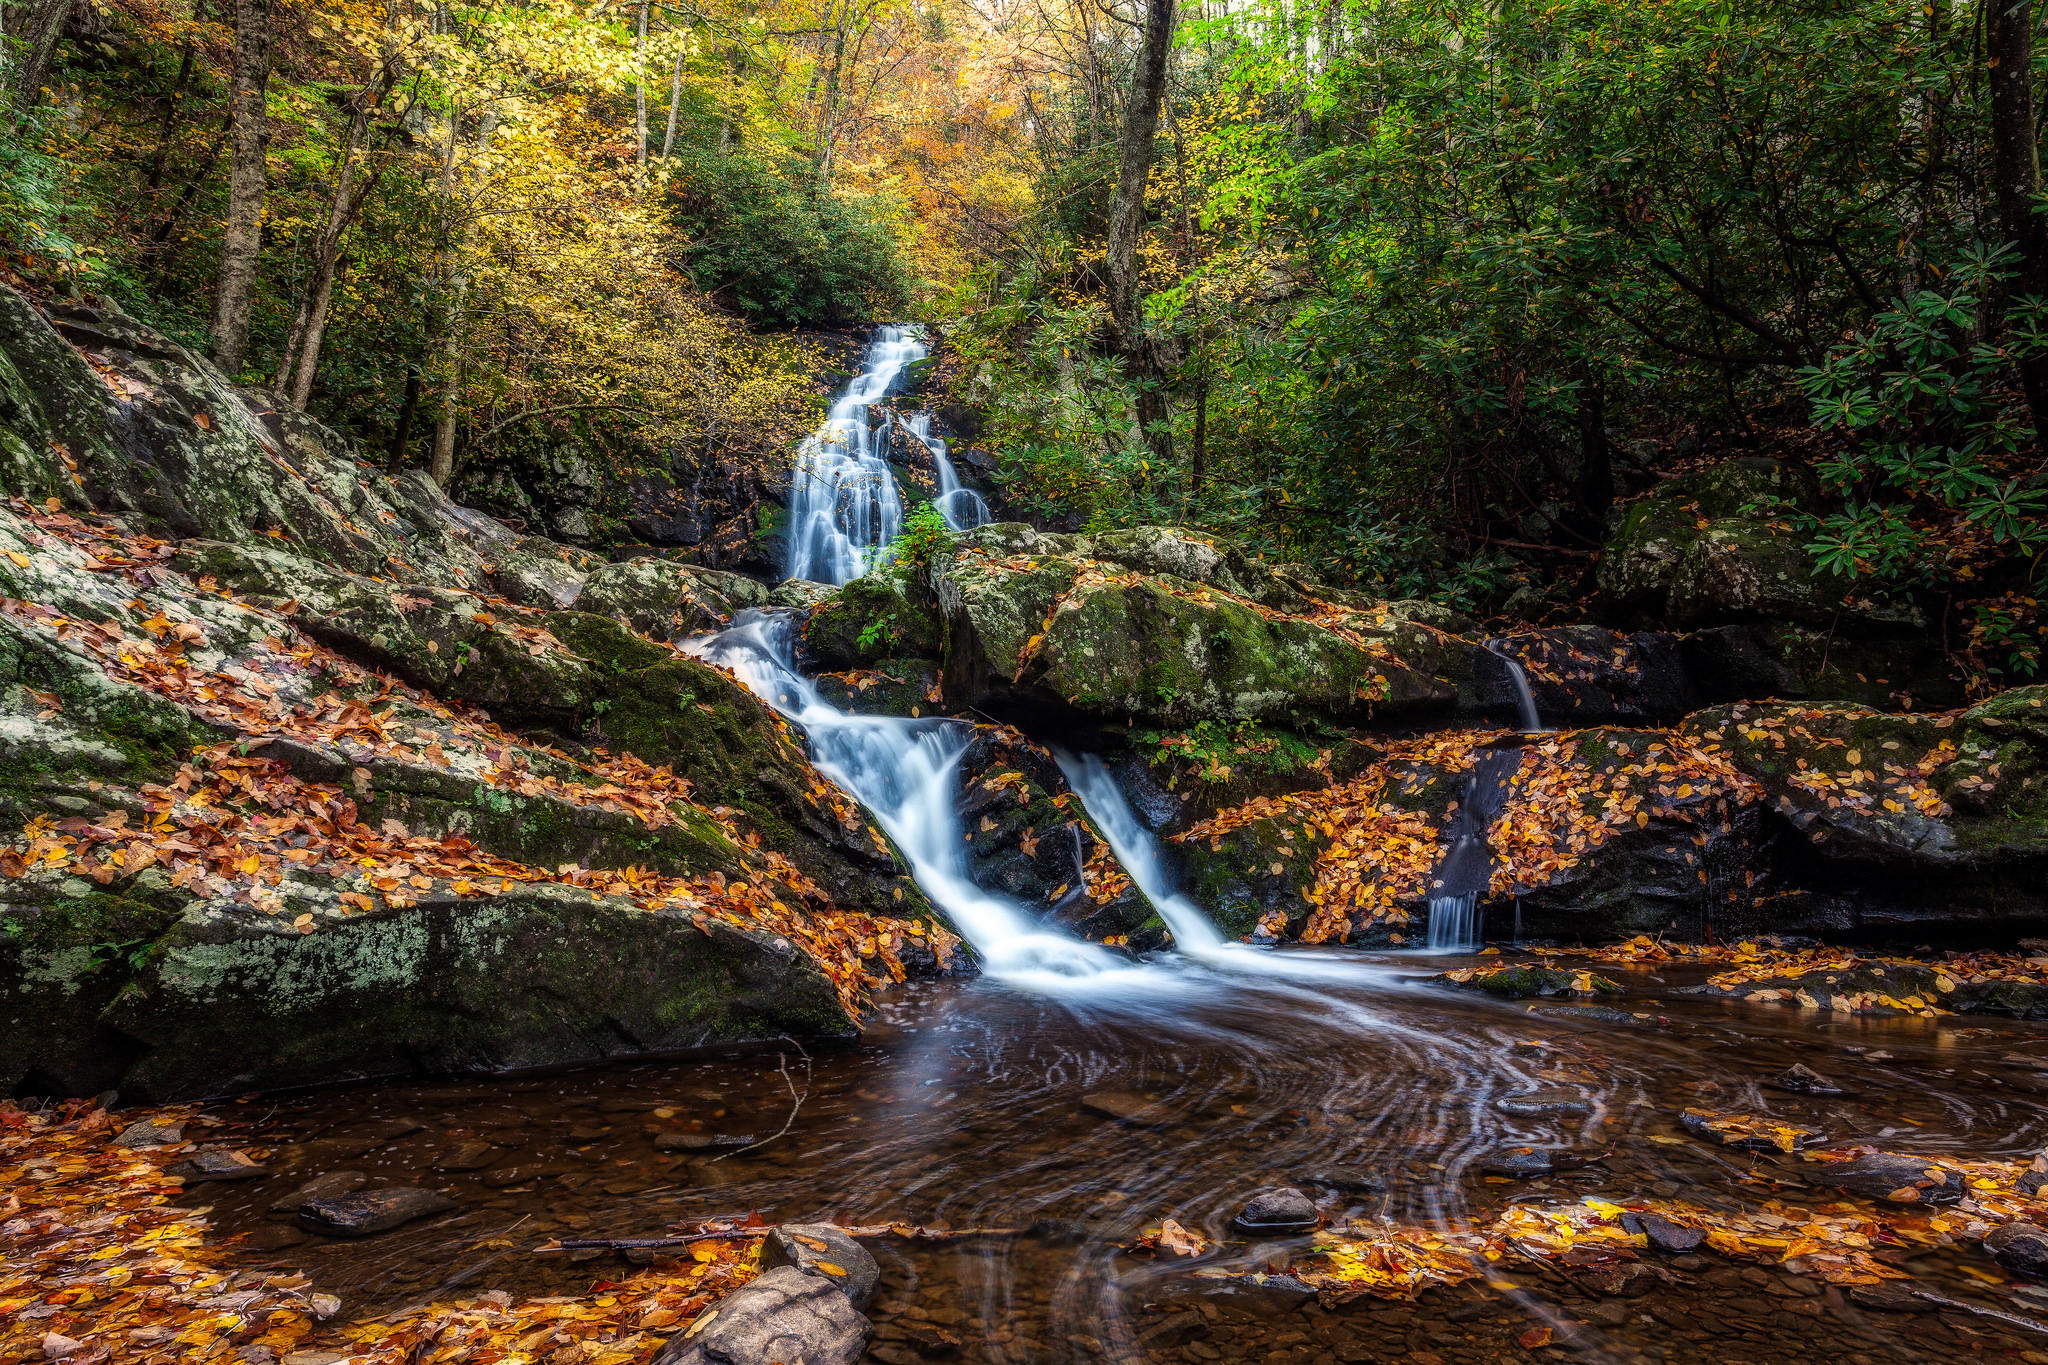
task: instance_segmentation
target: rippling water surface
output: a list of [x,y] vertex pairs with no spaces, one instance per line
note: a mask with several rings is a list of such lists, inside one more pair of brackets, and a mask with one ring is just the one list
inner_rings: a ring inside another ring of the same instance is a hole
[[[385,1313],[443,1292],[573,1293],[630,1269],[615,1253],[532,1255],[547,1237],[657,1236],[676,1221],[725,1214],[1001,1230],[948,1242],[873,1244],[885,1270],[873,1359],[991,1361],[1491,1360],[1532,1356],[1518,1341],[1547,1326],[1553,1343],[1533,1355],[1601,1360],[2048,1360],[2048,1296],[2014,1288],[1977,1251],[1920,1254],[1909,1266],[1919,1283],[1967,1306],[1907,1314],[1867,1310],[1814,1280],[1709,1255],[1662,1262],[1674,1279],[1639,1297],[1603,1297],[1559,1269],[1503,1260],[1489,1282],[1427,1292],[1417,1304],[1360,1301],[1330,1310],[1288,1288],[1192,1275],[1189,1263],[1138,1259],[1117,1247],[1168,1215],[1229,1245],[1222,1264],[1246,1272],[1284,1263],[1307,1239],[1244,1242],[1227,1225],[1248,1194],[1266,1184],[1307,1182],[1332,1220],[1371,1218],[1457,1229],[1513,1200],[1655,1197],[1755,1210],[1769,1192],[1739,1179],[1748,1170],[1779,1174],[1788,1202],[1842,1197],[1799,1187],[1801,1162],[1712,1148],[1683,1134],[1677,1115],[1688,1104],[1763,1113],[1903,1151],[2015,1156],[2048,1142],[2039,1030],[2014,1023],[1908,1019],[1828,1021],[1668,994],[1681,980],[1634,976],[1622,1011],[1491,1001],[1419,983],[1426,960],[1297,953],[1265,975],[1173,959],[1130,971],[1082,998],[1048,999],[991,980],[894,992],[861,1044],[837,1050],[626,1066],[453,1085],[381,1085],[236,1107],[276,1144],[286,1173],[252,1185],[203,1187],[225,1231],[250,1233],[249,1260],[303,1266],[355,1316]],[[301,1180],[334,1168],[454,1190],[458,1212],[361,1243],[305,1239],[267,1205]],[[1570,1148],[1593,1164],[1543,1180],[1510,1182],[1480,1173],[1479,1158],[1512,1143]],[[769,1134],[789,1130],[757,1150],[727,1157],[657,1148],[661,1133]],[[1563,1088],[1592,1101],[1587,1115],[1517,1117],[1496,1103],[1520,1091]],[[1849,1095],[1804,1099],[1761,1084],[1797,1060],[1830,1075]],[[487,1167],[460,1173],[433,1169],[438,1155],[476,1141],[492,1144]],[[1133,1095],[1157,1102],[1143,1127],[1103,1115]],[[412,1136],[362,1150],[392,1118],[423,1124]]]

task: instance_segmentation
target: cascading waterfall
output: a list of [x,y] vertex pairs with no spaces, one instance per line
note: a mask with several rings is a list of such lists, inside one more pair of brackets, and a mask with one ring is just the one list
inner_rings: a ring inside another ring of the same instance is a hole
[[1485,838],[1487,829],[1504,804],[1506,784],[1522,760],[1519,748],[1490,750],[1478,757],[1458,809],[1446,832],[1447,848],[1432,877],[1426,946],[1433,951],[1469,951],[1480,946],[1479,900],[1490,880],[1493,860]]
[[901,418],[903,429],[922,443],[931,454],[937,471],[940,491],[933,503],[954,531],[966,531],[987,523],[990,519],[989,508],[981,495],[963,484],[950,458],[946,441],[930,432],[931,415],[927,412],[919,412]]
[[1519,702],[1522,733],[1540,733],[1544,731],[1524,666],[1498,641],[1487,641],[1486,648],[1506,665],[1516,690]]
[[901,498],[886,459],[887,442],[876,440],[869,408],[888,395],[906,368],[927,356],[930,350],[911,327],[883,326],[867,353],[861,370],[831,406],[825,421],[799,448],[793,475],[788,538],[787,577],[840,585],[867,572],[899,532],[903,513]]
[[1186,897],[1172,890],[1160,863],[1152,836],[1139,822],[1105,764],[1096,755],[1075,756],[1056,751],[1055,757],[1070,786],[1134,883],[1166,923],[1179,949],[1197,957],[1225,947],[1224,939],[1205,914]]
[[1143,973],[1113,953],[1082,940],[1038,927],[1029,909],[975,886],[966,868],[964,833],[957,808],[958,764],[972,737],[972,726],[954,720],[852,715],[833,708],[794,664],[794,619],[783,613],[753,608],[740,613],[726,632],[691,643],[691,652],[731,671],[743,684],[805,731],[818,768],[854,795],[871,811],[908,861],[917,882],[982,957],[990,974],[1052,990],[1094,978],[1115,977],[1120,990],[1142,984]]

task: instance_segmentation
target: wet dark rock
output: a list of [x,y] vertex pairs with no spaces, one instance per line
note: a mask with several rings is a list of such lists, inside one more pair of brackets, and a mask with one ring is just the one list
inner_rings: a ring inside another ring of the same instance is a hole
[[2021,1194],[2034,1195],[2048,1185],[2048,1148],[2044,1148],[2033,1157],[2027,1168],[2020,1173],[2016,1182],[2016,1187]]
[[1685,1255],[1695,1251],[1706,1241],[1704,1230],[1683,1225],[1656,1214],[1643,1212],[1628,1212],[1623,1214],[1621,1224],[1624,1230],[1632,1234],[1645,1236],[1652,1248],[1669,1255]]
[[1520,1117],[1535,1117],[1551,1115],[1583,1115],[1592,1112],[1592,1103],[1580,1092],[1563,1089],[1543,1089],[1502,1096],[1495,1101],[1494,1107],[1502,1113]]
[[1780,1089],[1799,1094],[1821,1096],[1834,1096],[1846,1093],[1826,1077],[1802,1064],[1795,1064],[1784,1072],[1773,1078],[1770,1083]]
[[810,1365],[852,1365],[861,1358],[873,1329],[871,1324],[831,1282],[789,1266],[771,1268],[725,1298],[683,1333],[674,1337],[655,1359],[655,1365],[767,1365],[771,1362]]
[[669,1131],[658,1134],[653,1143],[658,1151],[703,1152],[740,1149],[753,1145],[757,1140],[753,1134],[733,1134],[678,1132]]
[[1604,1006],[1538,1006],[1532,1012],[1554,1018],[1569,1020],[1639,1026],[1657,1021],[1640,1017],[1628,1011]]
[[115,1144],[124,1148],[135,1149],[166,1145],[175,1145],[183,1140],[182,1124],[174,1121],[145,1119],[127,1126],[114,1140]]
[[376,1120],[365,1127],[365,1135],[381,1142],[392,1142],[422,1131],[427,1126],[417,1119],[402,1117]]
[[1320,1220],[1320,1215],[1313,1201],[1303,1191],[1290,1187],[1275,1187],[1253,1194],[1231,1224],[1238,1231],[1255,1235],[1295,1232],[1314,1227]]
[[1341,1193],[1358,1194],[1380,1193],[1387,1188],[1385,1180],[1376,1172],[1347,1170],[1334,1168],[1319,1168],[1298,1173],[1294,1178],[1300,1183],[1328,1189]]
[[290,1224],[278,1222],[262,1225],[243,1235],[239,1244],[252,1250],[266,1252],[277,1251],[305,1243],[309,1236],[300,1229]]
[[1083,1109],[1098,1116],[1139,1127],[1164,1127],[1181,1121],[1185,1116],[1174,1107],[1133,1092],[1105,1091],[1084,1095],[1080,1102]]
[[451,1172],[464,1172],[480,1170],[492,1164],[501,1153],[489,1142],[468,1142],[445,1148],[436,1157],[433,1164],[435,1170]]
[[213,1181],[235,1181],[261,1178],[270,1174],[270,1168],[252,1160],[240,1151],[224,1148],[209,1148],[195,1152],[188,1160],[166,1167],[166,1173],[183,1179],[187,1185]]
[[1985,1239],[1984,1245],[1998,1263],[2009,1270],[2035,1278],[2048,1278],[2048,1230],[2034,1224],[2014,1223],[1998,1228]]
[[1079,1222],[1065,1219],[1048,1218],[1034,1221],[1027,1229],[1027,1235],[1034,1240],[1053,1245],[1073,1245],[1090,1241],[1093,1236],[1087,1226]]
[[865,1310],[873,1300],[881,1271],[872,1255],[842,1229],[828,1224],[787,1224],[772,1228],[762,1245],[762,1264],[767,1267],[786,1265],[822,1278],[840,1288],[855,1308]]
[[384,1232],[418,1219],[454,1209],[456,1202],[438,1193],[417,1187],[391,1187],[308,1201],[297,1210],[298,1221],[308,1230],[332,1237],[362,1237]]
[[1949,1204],[1959,1201],[1967,1192],[1967,1184],[1960,1173],[1908,1155],[1871,1152],[1846,1163],[1814,1163],[1809,1177],[1817,1182],[1842,1188],[1867,1197],[1896,1203]]
[[[565,1172],[568,1168],[556,1165],[523,1163],[507,1167],[498,1167],[486,1172],[479,1178],[484,1187],[495,1189],[542,1180]],[[672,1182],[679,1180],[678,1176],[671,1175],[668,1179]]]
[[292,1213],[308,1202],[351,1194],[367,1185],[367,1177],[364,1172],[352,1170],[340,1170],[326,1173],[310,1180],[273,1202],[270,1207],[272,1212]]
[[1481,1174],[1519,1179],[1533,1178],[1578,1169],[1588,1164],[1587,1160],[1570,1151],[1523,1146],[1499,1149],[1480,1158],[1477,1163]]
[[1609,978],[1592,972],[1576,972],[1538,965],[1504,966],[1461,980],[1449,973],[1431,977],[1431,982],[1512,999],[1546,996],[1619,996],[1625,993],[1621,985]]

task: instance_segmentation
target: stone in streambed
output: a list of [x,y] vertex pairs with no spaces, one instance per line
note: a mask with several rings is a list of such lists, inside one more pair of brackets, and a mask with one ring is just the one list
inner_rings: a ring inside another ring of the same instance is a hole
[[313,1178],[279,1199],[270,1206],[271,1212],[292,1213],[310,1201],[333,1198],[353,1193],[367,1185],[367,1177],[364,1172],[353,1170],[338,1170]]
[[1320,1215],[1313,1201],[1302,1191],[1289,1187],[1276,1187],[1256,1192],[1232,1222],[1237,1231],[1254,1234],[1269,1234],[1301,1231],[1315,1226],[1320,1220]]
[[1673,1255],[1690,1254],[1705,1242],[1706,1235],[1703,1230],[1680,1224],[1656,1214],[1640,1212],[1629,1212],[1622,1215],[1621,1224],[1624,1230],[1632,1234],[1645,1236],[1650,1246],[1658,1251]]
[[463,1172],[480,1170],[490,1165],[497,1159],[498,1153],[492,1144],[484,1142],[469,1142],[448,1147],[438,1154],[433,1164],[436,1170],[450,1172]]
[[2026,1169],[2021,1172],[2016,1182],[2016,1187],[2021,1194],[2034,1195],[2048,1185],[2048,1148],[2045,1148],[2034,1156]]
[[166,1168],[166,1174],[182,1178],[187,1185],[211,1181],[234,1181],[260,1178],[270,1174],[269,1168],[253,1161],[241,1152],[223,1148],[209,1148],[197,1152],[189,1159]]
[[1961,1174],[1912,1156],[1873,1152],[1841,1164],[1817,1164],[1811,1175],[1814,1180],[1872,1198],[1892,1202],[1938,1205],[1956,1203],[1968,1190]]
[[1164,1127],[1179,1121],[1183,1117],[1179,1112],[1164,1103],[1133,1092],[1110,1091],[1093,1093],[1082,1097],[1080,1107],[1098,1116],[1141,1127]]
[[1576,1091],[1552,1088],[1522,1092],[1501,1097],[1495,1101],[1494,1107],[1501,1112],[1516,1117],[1534,1117],[1560,1115],[1584,1115],[1590,1113],[1593,1106],[1584,1095]]
[[1502,966],[1492,970],[1449,972],[1430,978],[1431,983],[1513,999],[1564,996],[1618,996],[1625,993],[1623,987],[1611,979],[1591,972],[1572,972],[1546,966]]
[[824,1279],[839,1288],[856,1308],[863,1310],[872,1302],[879,1279],[879,1267],[871,1254],[841,1228],[827,1224],[786,1224],[771,1229],[762,1246],[762,1264],[771,1267],[786,1265]]
[[1984,1245],[1998,1263],[2007,1269],[2036,1278],[2048,1278],[2048,1230],[2032,1224],[2014,1223],[1997,1229],[1985,1239]]
[[438,1193],[415,1187],[394,1187],[307,1201],[296,1213],[301,1224],[312,1231],[335,1237],[362,1237],[388,1231],[405,1223],[453,1209],[455,1202]]
[[751,1134],[730,1134],[663,1132],[655,1137],[654,1144],[658,1151],[669,1152],[675,1151],[698,1152],[741,1149],[755,1144],[756,1138]]
[[805,1365],[854,1365],[864,1354],[873,1326],[832,1283],[791,1266],[778,1266],[761,1274],[706,1311],[655,1358],[655,1365],[765,1365],[769,1362],[801,1362]]
[[1313,1185],[1340,1193],[1361,1194],[1378,1193],[1385,1190],[1386,1182],[1376,1172],[1321,1168],[1299,1173],[1295,1178],[1302,1184]]
[[115,1145],[130,1149],[135,1149],[176,1144],[182,1141],[182,1125],[176,1122],[153,1119],[144,1119],[130,1125],[121,1132],[115,1140]]
[[1772,1079],[1771,1084],[1780,1089],[1799,1094],[1825,1096],[1840,1095],[1846,1093],[1824,1076],[1802,1064],[1796,1064]]
[[1587,1160],[1568,1151],[1523,1146],[1499,1149],[1480,1158],[1477,1166],[1483,1174],[1519,1179],[1533,1178],[1576,1169],[1588,1164]]

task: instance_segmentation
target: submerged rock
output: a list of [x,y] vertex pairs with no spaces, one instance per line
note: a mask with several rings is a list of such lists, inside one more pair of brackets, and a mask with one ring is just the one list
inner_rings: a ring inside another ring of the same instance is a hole
[[1587,1163],[1571,1152],[1527,1146],[1498,1149],[1481,1157],[1476,1164],[1483,1175],[1528,1179],[1576,1169]]
[[1846,1163],[1815,1162],[1811,1172],[1813,1180],[1886,1202],[1943,1205],[1958,1202],[1969,1190],[1962,1173],[1909,1156],[1889,1153],[1868,1153]]
[[1826,1096],[1840,1095],[1845,1093],[1830,1080],[1803,1064],[1795,1064],[1784,1072],[1773,1078],[1770,1083],[1780,1089],[1799,1094]]
[[1316,1226],[1322,1220],[1313,1200],[1300,1190],[1290,1187],[1274,1187],[1255,1193],[1235,1217],[1232,1225],[1238,1231],[1254,1235],[1267,1235],[1300,1231]]
[[1518,1117],[1537,1117],[1555,1115],[1583,1115],[1592,1112],[1592,1103],[1580,1092],[1562,1089],[1541,1089],[1502,1096],[1493,1103],[1499,1112]]
[[1997,1229],[1985,1239],[1984,1245],[1998,1263],[2008,1269],[2035,1278],[2048,1278],[2048,1229],[2029,1223],[2011,1223]]
[[388,1231],[409,1222],[457,1208],[455,1201],[433,1191],[415,1187],[390,1187],[309,1200],[296,1210],[299,1223],[311,1231],[332,1237],[365,1237]]
[[1184,1116],[1169,1104],[1133,1092],[1105,1091],[1084,1095],[1080,1102],[1083,1109],[1098,1116],[1141,1127],[1163,1127],[1180,1121]]
[[317,1176],[276,1200],[269,1206],[272,1213],[294,1213],[305,1204],[352,1194],[368,1185],[368,1177],[363,1171],[339,1170]]
[[855,1308],[865,1310],[873,1300],[881,1271],[872,1255],[842,1229],[830,1224],[786,1224],[772,1228],[762,1245],[762,1264],[767,1267],[789,1265],[805,1273],[821,1277],[844,1293]]
[[832,1282],[787,1265],[771,1268],[721,1300],[671,1341],[655,1358],[655,1365],[797,1365],[853,1365],[864,1353],[873,1326]]
[[211,1181],[236,1181],[263,1178],[271,1173],[268,1167],[256,1162],[240,1151],[224,1148],[206,1148],[195,1152],[188,1160],[166,1167],[166,1174],[182,1178],[187,1185]]
[[1624,988],[1610,978],[1590,972],[1565,970],[1546,966],[1503,966],[1490,970],[1463,969],[1432,976],[1430,982],[1512,999],[1565,996],[1619,996],[1625,994]]
[[1629,1233],[1644,1236],[1652,1248],[1669,1255],[1684,1255],[1697,1250],[1706,1240],[1706,1232],[1701,1229],[1680,1224],[1654,1213],[1642,1212],[1625,1212],[1621,1218],[1621,1226]]

